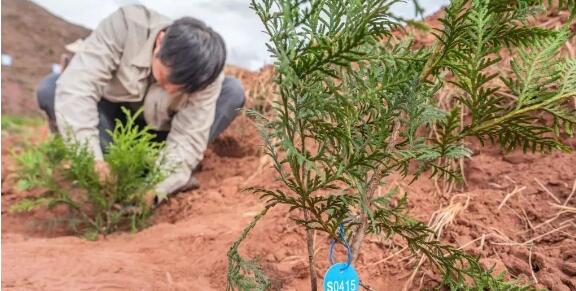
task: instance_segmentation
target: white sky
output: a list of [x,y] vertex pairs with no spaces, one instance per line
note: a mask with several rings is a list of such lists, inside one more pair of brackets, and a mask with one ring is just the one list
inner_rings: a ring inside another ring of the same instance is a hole
[[[165,15],[172,18],[178,18],[184,16],[193,16],[206,22],[221,34],[227,43],[229,52],[228,63],[249,69],[257,69],[269,61],[268,53],[265,46],[267,39],[262,30],[262,25],[257,17],[248,7],[250,0],[118,0],[31,0],[46,8],[52,13],[69,21],[92,29],[105,17],[113,12],[119,7],[123,5],[140,3]],[[425,7],[427,14],[433,13],[443,5],[449,4],[449,0],[426,0],[421,4]],[[396,5],[394,10],[398,15],[409,18],[413,16],[414,8],[409,4]]]

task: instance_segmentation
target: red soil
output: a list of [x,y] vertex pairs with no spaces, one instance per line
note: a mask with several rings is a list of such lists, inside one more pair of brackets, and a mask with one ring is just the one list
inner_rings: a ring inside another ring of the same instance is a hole
[[[4,135],[3,175],[9,175],[2,185],[2,287],[8,290],[126,289],[133,290],[219,290],[225,289],[226,255],[229,247],[253,216],[264,206],[254,195],[239,190],[248,185],[274,185],[273,171],[260,166],[266,159],[261,157],[256,130],[246,116],[241,116],[208,151],[199,178],[203,188],[192,192],[179,194],[160,207],[153,218],[154,226],[135,234],[121,233],[93,242],[67,235],[60,226],[48,227],[55,217],[48,212],[38,211],[32,214],[12,214],[6,210],[15,200],[36,193],[16,192],[9,172],[12,168],[7,152],[18,138]],[[515,153],[504,155],[497,150],[476,148],[477,154],[465,164],[468,185],[456,202],[469,198],[469,204],[444,231],[443,241],[460,246],[481,257],[488,267],[494,265],[497,271],[507,270],[511,275],[527,280],[532,277],[529,265],[530,247],[518,245],[498,245],[504,242],[523,242],[556,229],[561,229],[535,240],[532,249],[532,267],[541,287],[557,290],[575,290],[576,252],[574,217],[564,213],[549,224],[536,228],[541,223],[553,217],[559,212],[550,203],[558,203],[535,183],[537,178],[563,204],[567,199],[576,180],[576,155],[556,153],[549,155]],[[258,258],[271,278],[275,289],[288,290],[308,290],[304,232],[291,222],[283,207],[272,210],[258,225],[241,248],[242,255]],[[402,287],[415,264],[404,252],[384,262],[378,262],[402,247],[402,243],[371,238],[366,243],[357,267],[363,280],[376,290],[397,290]],[[425,222],[433,212],[449,204],[450,196],[437,195],[433,182],[424,178],[410,185],[396,177],[391,177],[388,185],[398,185],[409,194],[411,214]],[[317,240],[318,269],[322,272],[328,267],[328,240],[320,234]],[[430,287],[439,279],[424,266],[423,286]],[[499,211],[499,204],[515,187],[527,187],[511,197]],[[567,206],[576,207],[576,200],[573,195]],[[470,243],[484,235],[486,240]],[[417,289],[418,279],[410,289]]]

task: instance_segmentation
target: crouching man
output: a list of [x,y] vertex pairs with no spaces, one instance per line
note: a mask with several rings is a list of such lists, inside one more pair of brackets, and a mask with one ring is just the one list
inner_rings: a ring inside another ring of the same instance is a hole
[[89,37],[68,47],[75,54],[61,74],[51,74],[42,81],[37,91],[39,106],[46,112],[51,129],[67,137],[86,143],[96,158],[95,169],[102,180],[109,174],[109,167],[103,159],[103,153],[112,139],[106,130],[112,130],[116,119],[124,120],[122,106],[134,112],[143,107],[143,113],[138,121],[141,126],[148,125],[156,135],[156,140],[167,142],[163,154],[163,164],[171,170],[164,181],[155,186],[155,190],[147,195],[147,203],[152,204],[156,197],[191,189],[199,185],[192,173],[202,159],[207,145],[230,124],[244,103],[243,89],[239,81],[223,74],[226,56],[225,44],[221,36],[201,21],[190,17],[186,17],[173,21],[158,13],[141,6],[128,6],[120,9],[102,21]]

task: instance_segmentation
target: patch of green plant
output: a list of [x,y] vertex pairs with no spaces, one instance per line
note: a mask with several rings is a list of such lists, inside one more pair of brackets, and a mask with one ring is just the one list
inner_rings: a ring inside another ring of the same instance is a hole
[[[386,177],[395,172],[415,181],[423,173],[455,180],[461,179],[446,163],[471,156],[466,140],[473,138],[494,144],[505,150],[521,149],[534,152],[571,151],[561,138],[561,134],[573,134],[576,112],[566,104],[576,93],[575,61],[559,57],[559,48],[571,37],[567,27],[556,30],[530,26],[527,20],[543,10],[544,1],[524,0],[453,0],[441,21],[443,27],[433,32],[437,40],[431,48],[416,48],[409,38],[398,40],[391,32],[400,29],[403,22],[389,12],[390,6],[400,1],[374,0],[253,0],[251,7],[260,18],[270,39],[268,49],[274,58],[278,101],[274,104],[272,117],[254,111],[249,114],[258,122],[265,144],[265,152],[271,159],[281,186],[274,188],[250,187],[268,203],[267,209],[276,205],[287,205],[294,222],[306,229],[311,290],[317,290],[314,241],[316,230],[325,233],[332,239],[339,240],[337,232],[339,224],[346,224],[346,239],[352,242],[353,254],[358,258],[365,236],[401,237],[413,254],[424,254],[433,270],[443,275],[443,284],[456,289],[506,288],[517,285],[492,276],[480,267],[478,259],[454,247],[430,238],[433,231],[426,225],[411,218],[405,209],[408,192],[380,196],[377,189],[387,186]],[[262,280],[262,274],[238,254],[238,246],[264,214],[265,210],[244,231],[229,253],[228,290],[246,290],[246,281],[255,289],[265,289],[267,280]],[[438,104],[439,91],[449,86],[458,89],[447,111]],[[503,52],[514,53],[510,73],[500,69]],[[563,0],[559,8],[569,9],[574,17],[576,2]]]
[[1,131],[17,132],[21,132],[22,128],[29,127],[37,127],[41,125],[44,121],[40,118],[34,117],[30,117],[16,116],[3,114],[1,117]]
[[228,256],[229,264],[227,274],[228,282],[234,282],[233,287],[229,285],[227,289],[236,288],[240,290],[265,290],[270,287],[270,282],[259,265],[253,260],[246,260],[241,257],[238,251],[238,247],[248,234],[255,226],[258,221],[263,217],[272,206],[273,205],[269,205],[254,218],[250,225],[245,228],[239,238],[234,242],[227,255]]
[[32,211],[38,208],[43,206],[47,206],[50,201],[50,199],[41,197],[43,198],[25,198],[20,200],[16,202],[10,206],[9,211],[13,213],[23,213]]
[[491,276],[492,270],[484,270],[481,269],[473,271],[474,276],[470,276],[473,281],[471,283],[457,282],[446,280],[443,282],[443,286],[455,291],[463,291],[461,290],[470,291],[498,290],[515,291],[524,291],[539,290],[528,284],[513,280],[511,281],[505,279],[506,272],[502,272],[495,276]]
[[88,238],[94,238],[101,234],[105,235],[120,229],[128,229],[135,231],[144,227],[151,213],[144,201],[144,195],[163,179],[164,175],[157,162],[164,144],[153,141],[154,136],[147,127],[139,127],[135,122],[141,111],[132,114],[126,109],[122,109],[126,115],[126,123],[117,122],[114,130],[109,132],[113,141],[104,156],[104,160],[109,164],[111,175],[101,183],[94,169],[95,160],[93,155],[84,144],[64,140],[57,136],[42,144],[30,148],[17,157],[18,189],[23,190],[37,188],[44,189],[44,194],[37,199],[28,198],[18,202],[12,207],[12,211],[24,211],[43,206],[50,208],[60,205],[67,206],[70,218],[76,221],[74,229],[82,233]]

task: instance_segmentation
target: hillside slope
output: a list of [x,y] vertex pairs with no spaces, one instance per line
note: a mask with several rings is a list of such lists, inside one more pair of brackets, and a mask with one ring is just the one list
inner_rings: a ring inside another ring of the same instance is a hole
[[65,45],[88,35],[90,30],[81,26],[75,25],[53,15],[45,9],[27,0],[2,0],[1,4],[2,42],[1,53],[11,55],[14,63],[11,67],[2,66],[2,113],[13,115],[29,115],[37,112],[34,96],[34,90],[41,78],[50,72],[52,63],[58,63]]

